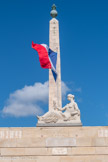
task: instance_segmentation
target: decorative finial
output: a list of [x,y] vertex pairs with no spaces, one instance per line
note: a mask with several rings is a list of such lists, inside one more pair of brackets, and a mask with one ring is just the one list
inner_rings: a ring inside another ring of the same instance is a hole
[[52,10],[50,13],[50,15],[53,17],[51,18],[55,18],[58,14],[56,10],[56,5],[54,4],[53,3]]

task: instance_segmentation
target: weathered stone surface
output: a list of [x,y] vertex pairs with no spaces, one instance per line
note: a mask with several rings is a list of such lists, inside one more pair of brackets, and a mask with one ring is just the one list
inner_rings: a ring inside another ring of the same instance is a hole
[[[100,137],[98,133],[100,130],[104,132],[108,130],[108,126],[102,126],[104,127],[98,126],[96,127],[43,127],[39,128],[41,127],[23,128],[24,127],[20,128],[0,128],[0,133],[3,132],[4,132],[5,135],[2,139],[0,136],[0,141],[4,139],[6,139],[6,132],[14,131],[13,132],[15,133],[16,131],[19,132],[21,131],[22,132],[21,135],[22,133],[21,139],[23,138],[31,138],[29,137],[33,138],[36,137],[34,138],[41,137],[47,137],[51,136],[52,137],[59,136],[76,137],[91,137],[96,138],[98,137],[100,139],[105,137],[107,139],[105,135],[104,135]],[[20,138],[13,137],[15,138],[13,139],[20,139]]]
[[[28,139],[30,138],[15,139],[9,140],[11,139],[1,140],[0,143],[0,148],[7,147],[34,147],[32,148],[37,147],[47,147],[45,146],[53,147],[54,144],[54,148],[56,146],[60,147],[58,146],[67,146],[68,144],[68,140],[67,140],[67,144],[66,142],[62,143],[62,140],[58,140],[63,138],[59,136],[58,137],[56,136],[57,138],[51,138],[51,139],[49,143],[48,140],[49,142],[49,138],[32,138]],[[82,147],[80,146],[84,147],[88,146],[88,147],[92,146],[90,147],[106,147],[104,146],[108,147],[108,139],[104,138],[99,139],[86,137],[87,138],[82,137],[84,138],[74,138],[75,142],[76,140],[76,146],[78,147]],[[70,143],[69,147],[71,146],[75,146],[74,140],[73,143]],[[69,139],[70,138],[65,137],[67,138],[65,139]],[[53,141],[51,141],[53,139],[55,140]],[[58,141],[58,145],[56,144]]]
[[77,123],[53,123],[55,124],[49,123],[51,124],[43,123],[39,123],[38,122],[37,127],[77,127],[82,126],[82,125],[81,121],[80,123],[75,122]]
[[9,157],[5,157],[3,161],[3,158],[1,158],[0,162],[56,162],[54,161],[59,162],[108,162],[108,155],[106,156],[102,155],[102,156],[100,155],[98,156],[39,156],[35,157],[37,156],[32,157],[30,156],[31,157],[26,156],[20,157],[11,157],[13,158]]
[[51,70],[49,70],[49,110],[51,110],[53,106],[53,100],[55,100],[57,104],[57,106],[61,108],[62,107],[61,92],[61,72],[60,57],[60,50],[59,35],[59,23],[57,19],[53,18],[53,20],[52,18],[50,22],[49,37],[49,45],[50,47],[53,51],[57,52],[57,67],[56,65],[58,75],[56,83],[55,81]]
[[[53,138],[59,137],[62,138],[75,138],[76,140],[76,146],[92,146],[103,147],[108,146],[108,138],[103,136],[103,137],[98,136],[98,131],[102,129],[104,133],[107,129],[108,131],[108,127],[55,127],[45,127],[39,128],[40,127],[36,128],[0,128],[0,132],[4,132],[4,136],[2,137],[0,137],[0,148],[5,147],[46,147],[46,139],[50,137]],[[19,132],[21,131],[22,136],[14,136],[10,138],[10,136],[7,137],[6,131],[9,134],[10,131],[12,131],[15,133],[16,131]]]
[[52,152],[51,154],[52,150],[51,149],[45,148],[2,148],[1,151],[1,156],[24,156],[29,155],[27,156],[32,156],[36,155],[37,156],[44,155],[44,156],[48,155],[52,155]]
[[[2,132],[3,136],[0,136],[0,162],[44,162],[42,161],[49,162],[54,162],[52,161],[61,162],[108,162],[108,140],[107,133],[108,127],[44,127],[38,128],[40,127],[36,128],[0,128],[0,132]],[[18,135],[18,132],[20,132],[20,135]]]
[[52,148],[1,148],[1,156],[44,156],[59,155],[57,156],[61,155],[76,156],[87,155],[85,156],[90,155],[108,155],[108,147],[54,147]]
[[67,147],[76,146],[76,139],[74,138],[67,138],[57,137],[59,138],[55,137],[57,138],[47,138],[46,141],[46,147],[62,147],[60,146],[64,147]]
[[52,148],[52,155],[67,155],[68,153],[68,148]]

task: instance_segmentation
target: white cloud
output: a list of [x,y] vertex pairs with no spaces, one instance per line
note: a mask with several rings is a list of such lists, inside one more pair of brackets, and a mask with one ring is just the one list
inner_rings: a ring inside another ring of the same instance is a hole
[[65,98],[68,91],[70,91],[70,90],[64,82],[62,81],[61,83],[62,95],[63,100]]
[[[10,94],[9,99],[8,99],[6,104],[3,109],[2,112],[3,115],[9,115],[17,117],[21,117],[34,115],[38,114],[38,115],[43,113],[43,109],[41,107],[39,103],[43,104],[47,104],[48,102],[48,81],[44,83],[36,83],[32,86],[26,86],[23,88],[19,90],[16,90],[14,93]],[[69,89],[63,81],[62,83],[62,96],[64,97],[69,90]]]
[[77,86],[76,86],[75,82],[71,81],[69,82],[65,83],[69,86],[73,93],[75,92],[80,93],[82,92],[82,88]]

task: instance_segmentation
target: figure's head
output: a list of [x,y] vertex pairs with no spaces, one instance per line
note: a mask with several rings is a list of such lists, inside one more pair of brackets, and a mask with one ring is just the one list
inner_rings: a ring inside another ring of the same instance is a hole
[[70,94],[68,94],[67,99],[70,101],[74,100],[74,95]]

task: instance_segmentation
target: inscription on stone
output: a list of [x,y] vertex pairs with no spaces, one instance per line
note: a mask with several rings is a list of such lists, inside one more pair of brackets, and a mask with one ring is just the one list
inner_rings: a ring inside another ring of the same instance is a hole
[[98,130],[98,137],[108,137],[108,130]]
[[19,138],[22,138],[22,131],[0,131],[0,139],[10,139],[17,138],[15,139]]
[[67,155],[67,148],[53,148],[52,151],[52,155]]
[[47,138],[46,141],[46,147],[65,147],[76,146],[76,139],[74,138],[62,138],[58,137],[60,138]]

